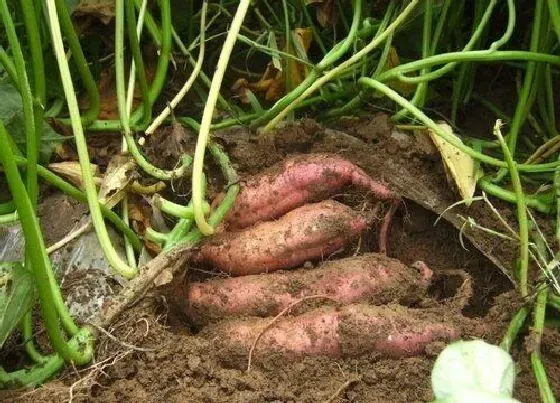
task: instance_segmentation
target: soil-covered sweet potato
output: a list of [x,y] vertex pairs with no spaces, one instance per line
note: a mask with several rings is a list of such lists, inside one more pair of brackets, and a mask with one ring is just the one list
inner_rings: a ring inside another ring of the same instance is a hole
[[240,192],[233,206],[224,221],[223,228],[227,230],[234,230],[248,227],[258,222],[271,220],[279,217],[291,210],[310,202],[316,202],[330,197],[349,185],[360,188],[372,193],[375,197],[382,200],[393,199],[399,199],[398,195],[389,189],[383,184],[374,180],[363,170],[349,161],[335,154],[310,154],[301,156],[292,157],[260,174],[243,181]]
[[345,205],[332,200],[328,200],[317,203],[307,204],[291,211],[276,221],[264,222],[237,232],[228,232],[216,235],[201,244],[195,262],[206,264],[232,275],[246,275],[270,272],[281,269],[294,268],[309,260],[319,260],[327,258],[333,253],[343,248],[360,235],[368,226],[368,220],[365,214],[357,212]]
[[252,355],[253,359],[271,359],[280,358],[292,360],[306,356],[353,357],[369,354],[375,354],[381,357],[402,358],[422,354],[427,346],[435,342],[445,342],[459,338],[460,332],[458,328],[446,321],[442,312],[425,312],[396,305],[382,306],[375,306],[363,304],[352,304],[341,308],[327,307],[316,309],[301,315],[281,318],[270,326],[271,318],[257,318],[239,319],[208,326],[201,333],[215,341],[215,349],[220,358],[233,365],[240,366],[247,362],[248,355],[255,340],[260,335]]
[[399,261],[380,254],[371,253],[365,255],[324,262],[317,268],[212,280],[205,282],[197,282],[186,285],[181,283],[174,290],[174,302],[187,316],[192,324],[201,325],[236,316],[275,316],[287,307],[304,297],[319,295],[326,296],[341,304],[348,304],[363,301],[376,305],[386,304],[394,301],[404,304],[410,304],[423,297],[432,277],[432,271],[420,262],[410,267],[406,266]]

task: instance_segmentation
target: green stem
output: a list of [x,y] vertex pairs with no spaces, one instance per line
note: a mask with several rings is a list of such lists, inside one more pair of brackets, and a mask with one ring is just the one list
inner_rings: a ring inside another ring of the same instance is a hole
[[[497,0],[491,0],[481,20],[469,41],[462,50],[462,52],[470,51],[478,41],[490,19],[493,10],[496,4]],[[421,73],[421,75],[417,77],[406,77],[404,81],[411,83],[425,83],[423,82],[434,80],[441,77],[454,69],[458,62],[449,62],[442,67],[430,73]],[[423,60],[430,56],[429,55],[427,56],[423,56]]]
[[35,363],[44,363],[48,358],[42,355],[36,348],[33,339],[33,331],[32,324],[33,326],[32,317],[32,312],[30,311],[25,314],[22,321],[22,332],[23,340],[27,354]]
[[410,78],[405,77],[403,74],[423,69],[421,68],[452,62],[463,62],[467,61],[476,62],[489,62],[517,60],[520,61],[530,61],[554,64],[560,64],[560,56],[549,54],[526,51],[500,51],[478,50],[480,51],[454,52],[444,53],[400,65],[384,72],[378,78],[379,81],[386,82],[394,79],[398,79],[405,82]]
[[528,222],[525,197],[522,186],[517,167],[517,163],[513,159],[512,154],[501,133],[500,129],[501,121],[497,120],[494,129],[494,133],[500,142],[502,149],[508,168],[511,177],[511,181],[516,195],[517,209],[517,214],[519,230],[520,253],[519,260],[519,284],[521,296],[524,298],[528,296],[528,274],[529,252],[529,237]]
[[26,71],[25,61],[12,18],[6,0],[2,0],[0,4],[0,13],[12,51],[14,59],[14,63],[21,96],[24,118],[24,128],[26,140],[27,172],[27,191],[32,203],[34,209],[38,195],[37,172],[36,168],[39,152],[39,143],[35,130],[33,106],[32,95]]
[[37,363],[30,368],[19,370],[9,373],[5,371],[0,367],[0,389],[10,389],[31,388],[43,383],[49,379],[63,367],[64,361],[59,355],[54,354],[46,358],[45,362]]
[[[501,187],[493,183],[487,176],[478,180],[478,185],[480,189],[495,197],[510,203],[516,203],[517,199],[516,194]],[[525,197],[527,206],[531,207],[540,212],[547,214],[552,214],[554,208],[553,204],[554,194],[550,193],[549,195],[548,193],[542,197],[537,197],[526,195]]]
[[[560,170],[557,170],[554,175],[554,183],[553,181],[555,199],[556,205],[556,228],[555,233],[556,243],[557,247],[560,247]],[[560,154],[557,158],[558,161],[560,161]]]
[[[86,194],[67,182],[57,175],[40,165],[37,165],[38,175],[44,179],[48,183],[68,195],[83,203],[87,203],[87,198]],[[102,213],[105,218],[115,225],[115,228],[124,234],[131,243],[138,253],[142,248],[142,244],[138,237],[120,218],[117,214],[103,204],[99,204]],[[28,163],[24,157],[14,156],[16,162],[18,166],[24,166]]]
[[19,89],[19,84],[16,71],[15,65],[6,52],[3,47],[0,46],[0,62],[7,73],[14,86]]
[[[43,128],[43,124],[44,106],[46,102],[46,89],[44,65],[38,21],[35,11],[34,5],[32,0],[21,0],[21,8],[22,8],[28,43],[30,49],[33,75],[34,101],[33,115],[34,123],[34,137],[36,144],[36,152],[39,153],[40,144]],[[35,207],[37,200],[38,193],[36,164],[32,173],[32,178],[28,178],[28,183],[27,187],[30,199]],[[28,156],[28,164],[35,164],[38,162]],[[29,180],[34,180],[34,184],[31,188]],[[25,116],[29,120],[32,116]]]
[[544,328],[548,290],[548,288],[543,288],[537,295],[534,311],[534,323],[532,330],[534,336],[533,343],[534,341],[533,350],[531,353],[531,361],[535,377],[537,381],[542,402],[551,403],[556,401],[553,393],[549,384],[545,369],[541,357],[540,347]]
[[[455,137],[450,135],[443,130],[430,118],[395,91],[379,81],[368,78],[362,78],[358,80],[359,84],[367,88],[371,88],[380,92],[387,96],[401,106],[410,109],[415,118],[434,131],[434,133],[441,137],[449,143],[468,155],[485,163],[499,167],[508,167],[506,162],[490,156],[478,152],[458,141]],[[556,166],[558,166],[558,162],[544,164],[518,164],[517,169],[521,172],[533,172],[550,170],[554,171]]]
[[240,0],[236,13],[221,51],[219,60],[214,73],[211,86],[202,116],[199,134],[196,146],[193,165],[192,184],[192,198],[195,214],[195,220],[198,227],[203,234],[208,235],[212,234],[214,230],[206,221],[202,208],[204,195],[200,192],[201,188],[200,183],[202,179],[203,168],[205,151],[209,136],[210,128],[213,115],[222,81],[238,34],[251,1],[249,0]]
[[80,75],[83,84],[88,94],[89,100],[89,107],[86,113],[82,115],[82,124],[86,126],[96,119],[100,110],[100,95],[95,81],[89,68],[88,63],[84,55],[78,38],[74,29],[72,21],[66,5],[66,0],[55,0],[56,9],[59,23],[66,37],[76,67]]
[[54,280],[51,263],[47,255],[39,224],[32,205],[18,171],[16,163],[7,138],[7,134],[4,125],[0,122],[0,161],[3,165],[7,181],[17,207],[26,242],[26,248],[29,252],[29,258],[39,297],[42,315],[46,329],[54,349],[67,361],[72,361],[79,365],[89,362],[92,355],[92,347],[90,342],[83,352],[70,348],[65,340],[58,323],[58,316],[72,327],[75,335],[78,330],[67,311],[60,295],[60,291]]
[[[527,65],[523,86],[517,103],[516,110],[514,114],[508,136],[508,148],[513,156],[515,156],[518,136],[522,126],[525,121],[533,103],[535,98],[532,94],[533,90],[537,64],[531,60]],[[536,0],[535,13],[533,20],[533,26],[530,49],[531,52],[538,52],[540,43],[540,33],[543,16],[544,0]]]
[[[162,0],[159,2],[161,11],[161,25],[162,29],[161,40],[161,45],[155,75],[150,88],[147,108],[151,111],[153,106],[165,84],[170,57],[172,41],[171,9],[170,4],[170,0]],[[130,119],[134,122],[138,121],[142,110],[138,109]],[[147,28],[149,28],[148,19],[148,14],[146,11],[145,22]],[[117,60],[120,56],[116,55]],[[117,32],[121,30],[120,28]]]
[[60,74],[68,106],[80,164],[81,168],[82,178],[88,201],[92,221],[98,237],[98,239],[108,261],[117,273],[127,278],[134,277],[138,273],[136,269],[130,267],[122,260],[113,247],[100,209],[96,188],[90,166],[90,160],[86,142],[80,117],[78,105],[68,64],[65,55],[57,13],[54,7],[54,0],[47,0],[47,2],[52,40],[60,71]]
[[302,96],[312,85],[319,77],[321,72],[335,63],[340,57],[346,53],[357,36],[359,25],[359,19],[355,17],[361,16],[361,0],[355,3],[353,22],[348,36],[340,43],[336,44],[310,72],[304,80],[295,88],[275,103],[273,107],[269,109],[263,114],[252,122],[252,127],[257,127],[277,116],[280,111],[285,110],[288,105],[292,105],[294,101]]
[[127,26],[127,32],[135,65],[136,75],[138,79],[143,101],[142,108],[143,106],[143,117],[139,120],[145,124],[149,124],[152,114],[152,105],[149,100],[150,96],[148,82],[146,77],[144,64],[140,48],[139,40],[136,28],[136,21],[135,8],[132,1],[125,1],[125,11]]
[[558,37],[558,41],[560,42],[560,3],[556,0],[548,0],[548,7],[553,27]]
[[516,313],[512,319],[504,336],[500,345],[501,348],[508,352],[510,351],[512,346],[525,322],[527,317],[529,313],[529,308],[524,306],[519,309]]
[[[153,199],[153,204],[163,212],[178,218],[189,219],[194,218],[194,211],[191,203],[186,206],[175,203],[165,199],[157,194]],[[204,211],[206,215],[210,210],[210,205],[206,202],[203,207]]]
[[[425,0],[424,5],[423,35],[422,40],[422,58],[428,58],[432,53],[432,33],[433,11],[433,4],[432,0]],[[417,86],[413,97],[410,101],[412,105],[423,107],[425,102],[428,86],[427,80],[422,80]],[[398,121],[405,117],[410,112],[406,109],[402,109],[392,117],[392,121]],[[429,75],[429,68],[423,68],[420,73],[420,78]],[[437,43],[434,42],[434,48]]]
[[7,201],[9,202],[0,203],[0,215],[12,213],[15,211],[15,205],[13,201]]

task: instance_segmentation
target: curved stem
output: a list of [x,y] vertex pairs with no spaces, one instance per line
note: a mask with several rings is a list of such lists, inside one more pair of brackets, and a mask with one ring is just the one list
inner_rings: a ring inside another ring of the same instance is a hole
[[[136,25],[135,7],[132,1],[125,1],[125,13],[127,25],[127,32],[133,57],[133,62],[130,71],[127,101],[127,110],[129,115],[131,110],[134,90],[134,80],[135,74],[138,80],[143,99],[143,116],[140,120],[147,124],[151,118],[152,112],[152,106],[149,99],[150,98],[148,82],[146,77],[144,65],[139,42],[139,38],[143,24],[141,19]],[[143,1],[141,12],[145,9],[147,1]]]
[[191,74],[177,95],[173,98],[169,104],[151,124],[145,131],[146,135],[150,135],[157,129],[176,107],[190,89],[195,80],[198,76],[201,70],[204,58],[205,48],[206,17],[208,2],[204,1],[202,6],[200,22],[200,44],[198,58]]
[[[290,103],[267,124],[263,129],[264,133],[275,127],[284,117],[300,103],[327,82],[331,80],[359,61],[379,45],[403,23],[419,2],[419,0],[411,0],[407,6],[387,28],[383,33],[377,36],[367,45],[361,49],[350,58],[335,67],[316,80],[314,79],[312,84],[306,89],[294,100]],[[264,116],[268,116],[266,113]]]
[[531,353],[531,363],[539,389],[540,395],[542,402],[551,403],[556,401],[554,394],[550,386],[541,357],[540,347],[544,329],[548,291],[548,288],[544,288],[537,295],[534,311],[534,324],[532,328],[534,345],[532,346],[533,350]]
[[[436,46],[436,42],[432,43],[432,32],[433,10],[433,0],[424,0],[424,7],[423,34],[422,43],[422,58],[428,57],[433,53],[431,48]],[[427,81],[422,81],[417,86],[414,95],[410,102],[414,105],[423,107],[425,100],[428,87]],[[409,112],[405,109],[402,109],[392,117],[392,121],[398,121],[406,116]],[[429,68],[423,68],[419,76],[422,77],[429,75]]]
[[0,13],[12,51],[14,59],[14,63],[21,96],[24,118],[24,127],[26,142],[27,170],[27,178],[26,182],[28,194],[34,209],[38,195],[37,172],[36,164],[37,165],[39,150],[39,142],[36,133],[35,128],[32,95],[27,75],[25,62],[22,51],[12,18],[6,0],[0,1]]
[[54,0],[56,7],[58,22],[64,33],[68,42],[69,47],[72,53],[73,60],[88,94],[89,100],[89,107],[86,113],[82,115],[82,124],[86,126],[96,119],[100,110],[100,95],[95,81],[88,66],[88,63],[84,55],[78,38],[74,29],[72,21],[67,8],[65,0]]
[[[361,78],[358,82],[362,85],[378,91],[385,95],[401,106],[410,110],[415,118],[434,131],[434,133],[441,137],[449,143],[468,155],[485,163],[499,167],[507,167],[507,163],[503,161],[476,151],[460,142],[458,142],[454,136],[451,136],[439,127],[435,122],[407,100],[398,94],[398,93],[379,81],[368,78]],[[518,164],[517,169],[521,172],[535,172],[545,170],[550,170],[554,171],[559,162],[537,165],[525,164]]]
[[[505,189],[495,184],[488,178],[484,177],[479,180],[477,184],[480,188],[482,190],[493,196],[510,203],[516,203],[517,198],[515,193]],[[553,214],[553,194],[547,195],[541,198],[526,195],[526,205],[542,213],[549,214]]]
[[[159,2],[161,10],[161,45],[155,75],[150,87],[149,96],[149,109],[151,110],[165,83],[170,57],[172,42],[172,36],[171,13],[170,0],[162,0]],[[131,122],[137,122],[142,111],[142,109],[138,109],[131,117]],[[146,26],[148,26],[148,15],[147,11],[145,16],[146,22]]]
[[[46,182],[55,187],[64,193],[83,203],[87,203],[88,201],[86,194],[57,175],[40,165],[37,165],[38,175],[43,178]],[[131,243],[138,253],[142,248],[142,244],[135,232],[124,223],[116,213],[103,204],[99,204],[102,213],[110,222],[114,224],[115,228],[123,233]],[[18,156],[14,156],[17,165],[22,167],[26,165],[27,161],[24,157]]]
[[516,195],[517,209],[517,214],[519,230],[520,253],[519,254],[519,286],[521,295],[524,299],[528,294],[528,274],[529,252],[529,235],[527,214],[525,197],[516,164],[510,151],[501,133],[500,127],[502,122],[498,119],[493,130],[501,145],[511,178],[512,183]]
[[32,317],[32,312],[30,311],[24,315],[22,322],[22,330],[23,342],[25,346],[26,351],[29,357],[36,363],[43,363],[47,361],[48,357],[43,356],[36,348],[33,340]]
[[[43,127],[44,106],[46,102],[46,89],[44,65],[39,29],[38,20],[35,14],[35,8],[32,0],[21,0],[21,4],[27,36],[27,39],[31,54],[32,68],[33,75],[34,103],[33,113],[36,147],[37,155],[39,150]],[[33,178],[28,178],[28,185],[27,185],[29,196],[34,206],[36,205],[38,193],[36,166],[33,171]],[[35,164],[38,162],[28,156],[28,160],[29,164]],[[34,179],[34,186],[30,188],[29,180]],[[31,116],[26,116],[26,120],[32,118]]]
[[15,87],[19,90],[19,84],[15,67],[15,65],[6,52],[3,47],[0,46],[0,63],[3,67]]
[[215,231],[205,220],[203,209],[203,196],[200,184],[202,178],[205,150],[209,135],[212,118],[217,100],[223,77],[237,37],[247,11],[250,4],[250,0],[240,0],[235,16],[230,27],[224,44],[221,51],[218,63],[213,77],[211,86],[205,106],[200,126],[199,136],[197,141],[193,165],[192,188],[192,197],[195,215],[195,221],[200,231],[205,235],[210,235]]
[[535,52],[525,51],[500,51],[478,50],[480,51],[456,52],[452,52],[435,55],[427,58],[403,64],[389,70],[381,74],[378,78],[379,81],[386,82],[395,79],[407,82],[407,78],[403,74],[423,69],[421,68],[452,62],[461,62],[465,61],[480,62],[490,62],[515,60],[524,61],[531,61],[554,64],[560,64],[560,56]]
[[[56,0],[47,0],[47,7],[49,18],[53,45],[57,59],[64,90],[68,105],[78,154],[82,173],[82,178],[88,201],[91,217],[101,246],[107,259],[116,272],[124,277],[129,278],[134,277],[138,271],[133,268],[129,267],[119,256],[113,247],[101,213],[97,196],[97,190],[93,178],[89,162],[89,155],[80,117],[78,105],[69,69],[68,63],[65,56],[57,13],[54,2]],[[122,11],[119,16],[123,18]]]
[[[470,51],[477,42],[482,34],[486,26],[490,19],[490,17],[497,2],[497,0],[491,0],[475,31],[469,41],[462,50],[462,52]],[[402,77],[402,81],[409,83],[425,83],[423,82],[434,80],[441,77],[454,69],[458,62],[449,62],[439,69],[429,73],[422,74],[417,77]],[[430,56],[423,56],[423,59],[425,59]],[[421,70],[427,69],[425,68]]]
[[[518,135],[536,97],[532,96],[536,69],[536,63],[532,61],[528,63],[525,75],[524,82],[517,104],[515,113],[513,117],[508,135],[508,148],[513,156],[515,155]],[[540,39],[540,33],[543,16],[544,0],[536,0],[535,13],[533,21],[533,27],[531,40],[530,51],[535,52],[539,51]]]
[[67,361],[72,361],[78,364],[84,364],[90,361],[92,352],[91,345],[83,352],[71,348],[65,340],[58,323],[58,315],[64,321],[70,321],[66,326],[71,325],[76,334],[78,330],[67,311],[60,295],[60,291],[54,279],[50,260],[47,255],[39,224],[32,205],[19,174],[7,137],[4,125],[0,122],[0,161],[3,166],[10,189],[20,215],[20,219],[26,242],[26,250],[30,250],[28,254],[39,297],[42,315],[46,329],[54,349]]
[[529,313],[529,308],[524,306],[519,309],[512,319],[504,336],[501,343],[500,342],[500,347],[506,351],[509,352],[520,331],[524,324]]

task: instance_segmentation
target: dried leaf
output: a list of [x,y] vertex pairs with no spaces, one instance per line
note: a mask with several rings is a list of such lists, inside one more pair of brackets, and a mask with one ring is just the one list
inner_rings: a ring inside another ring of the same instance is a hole
[[82,15],[93,16],[97,18],[105,24],[109,24],[115,15],[115,0],[81,0],[78,5],[74,11],[75,15]]
[[[75,161],[67,161],[63,162],[57,163],[52,163],[48,165],[49,169],[63,177],[67,179],[73,184],[79,188],[83,190],[83,179],[81,169],[79,162]],[[102,179],[98,175],[98,166],[94,164],[90,164],[90,169],[97,185],[101,184]]]
[[334,0],[325,0],[315,3],[320,3],[317,8],[316,12],[316,16],[319,23],[322,27],[333,26],[335,21],[334,14]]
[[133,172],[134,172],[136,165],[133,158],[130,156],[116,155],[110,161],[103,179],[99,192],[99,198],[100,202],[105,203],[108,208],[112,208],[121,201],[124,196],[126,187],[134,178]]
[[[143,236],[147,228],[153,227],[152,218],[152,206],[142,197],[130,194],[128,201],[128,207],[129,219],[133,228],[134,228],[135,232]],[[144,240],[144,246],[151,254],[157,254],[162,251],[160,246],[148,240]]]
[[[481,175],[481,171],[475,171],[475,164],[474,159],[449,143],[440,137],[430,129],[427,130],[432,140],[438,149],[442,157],[450,185],[454,185],[464,201],[470,200],[473,196],[476,188],[476,184]],[[448,125],[444,123],[437,124],[451,136],[455,137],[457,141],[462,143],[461,139],[453,133],[452,128]],[[466,202],[466,205],[470,205],[470,202]]]
[[250,103],[247,92],[250,90],[256,93],[264,93],[266,101],[274,101],[280,98],[284,91],[284,85],[281,71],[275,68],[272,62],[267,65],[267,68],[260,80],[250,84],[247,79],[242,78],[238,79],[231,88],[232,92],[236,93],[242,103]]
[[[295,51],[291,52],[300,59],[307,60],[307,56],[313,37],[311,28],[297,28],[293,31],[293,35],[295,46]],[[309,66],[306,65],[293,59],[289,59],[288,62],[289,66],[288,70],[290,74],[290,82],[293,88],[300,84],[307,76],[310,70]],[[288,51],[289,47],[285,50]]]

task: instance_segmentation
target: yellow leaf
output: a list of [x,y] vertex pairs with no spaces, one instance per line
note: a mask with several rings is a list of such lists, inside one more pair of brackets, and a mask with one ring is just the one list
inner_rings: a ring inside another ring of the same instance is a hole
[[[471,204],[469,200],[474,196],[476,185],[481,173],[480,171],[475,172],[475,164],[474,159],[446,141],[435,133],[430,128],[428,130],[429,135],[441,154],[450,184],[455,186],[467,206]],[[450,135],[456,138],[458,142],[462,143],[461,139],[453,133],[452,128],[448,125],[444,123],[439,123],[440,128],[445,131]]]

